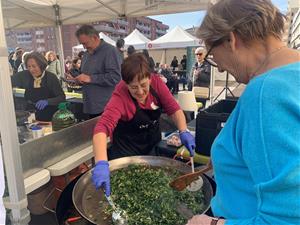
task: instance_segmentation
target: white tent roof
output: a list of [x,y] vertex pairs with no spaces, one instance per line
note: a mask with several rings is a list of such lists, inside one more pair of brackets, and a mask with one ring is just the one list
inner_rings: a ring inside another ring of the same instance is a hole
[[187,32],[182,28],[179,26],[177,26],[164,35],[155,40],[152,41],[148,43],[147,47],[150,49],[158,49],[177,48],[183,48],[193,46],[198,46],[202,44],[202,41]]
[[135,48],[136,49],[146,49],[147,43],[150,42],[150,39],[149,39],[142,34],[139,30],[136,29],[130,33],[125,39],[124,37],[125,45],[127,48],[129,45],[133,45]]
[[114,46],[116,46],[116,42],[107,35],[105,33],[101,32],[99,34],[100,38],[104,40],[106,42]]
[[157,0],[153,1],[143,0],[117,0],[68,0],[1,0],[2,4],[4,23],[5,28],[39,27],[50,26],[55,26],[56,24],[57,15],[61,16],[59,21],[63,24],[78,24],[111,19],[115,18],[136,17],[163,14],[176,13],[201,10],[206,10],[209,4],[209,0],[179,0],[167,1]]

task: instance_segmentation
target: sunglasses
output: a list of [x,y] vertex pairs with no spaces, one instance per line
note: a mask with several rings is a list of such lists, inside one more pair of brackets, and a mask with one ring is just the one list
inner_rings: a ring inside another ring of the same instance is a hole
[[198,55],[202,56],[204,54],[202,53],[197,53],[194,55]]

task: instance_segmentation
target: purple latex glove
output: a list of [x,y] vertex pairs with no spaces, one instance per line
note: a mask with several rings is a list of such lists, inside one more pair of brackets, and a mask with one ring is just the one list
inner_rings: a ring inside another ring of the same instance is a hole
[[48,107],[48,101],[46,100],[40,100],[36,102],[35,107],[39,110],[43,110],[47,105]]
[[188,131],[182,131],[184,132],[180,132],[180,138],[183,145],[187,148],[189,152],[191,157],[195,156],[194,155],[195,143],[195,139],[193,135]]
[[106,196],[110,196],[111,192],[110,187],[110,174],[109,165],[108,161],[104,160],[101,160],[97,162],[93,170],[92,171],[92,180],[97,190],[98,189],[102,187],[104,188]]

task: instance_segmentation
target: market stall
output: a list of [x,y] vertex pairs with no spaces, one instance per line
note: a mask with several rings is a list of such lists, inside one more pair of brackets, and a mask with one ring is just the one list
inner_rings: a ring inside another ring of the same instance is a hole
[[[7,49],[4,28],[13,28],[36,27],[52,26],[56,28],[56,35],[58,42],[60,58],[64,58],[62,51],[62,45],[61,24],[68,24],[88,23],[97,20],[103,20],[118,17],[132,17],[152,15],[193,11],[206,9],[211,2],[207,0],[193,0],[186,4],[186,1],[165,1],[161,2],[151,1],[145,1],[128,0],[125,5],[123,1],[96,1],[90,0],[86,1],[76,0],[71,2],[66,0],[59,1],[45,0],[34,1],[16,0],[12,1],[8,0],[2,0],[0,10],[0,26],[1,30],[0,43],[0,59],[1,63],[0,90],[0,104],[5,108],[4,112],[0,114],[0,128],[2,140],[2,145],[10,198],[10,202],[14,206],[11,211],[11,220],[12,224],[27,224],[30,219],[29,213],[27,209],[27,201],[24,184],[19,180],[23,180],[23,172],[20,149],[18,142],[15,113],[14,112],[11,84],[9,74],[9,69],[7,59]],[[40,160],[39,155],[35,155],[36,160]]]
[[142,49],[146,49],[147,43],[150,42],[150,39],[149,39],[142,34],[139,30],[136,29],[132,31],[128,36],[124,38],[125,44],[125,48],[129,48],[127,47],[131,45],[136,49],[138,50]]

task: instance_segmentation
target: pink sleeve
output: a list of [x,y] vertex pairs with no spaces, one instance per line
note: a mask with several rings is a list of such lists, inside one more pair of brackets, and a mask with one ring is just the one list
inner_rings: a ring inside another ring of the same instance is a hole
[[96,134],[102,132],[107,134],[107,136],[112,137],[113,132],[116,126],[122,115],[121,111],[122,112],[124,112],[124,105],[121,97],[119,93],[115,90],[111,98],[107,104],[103,113],[99,119],[94,129],[94,134]]
[[175,113],[176,111],[180,110],[180,106],[179,105],[172,94],[171,93],[166,85],[161,79],[158,75],[153,74],[152,83],[153,81],[153,87],[156,91],[158,95],[163,108],[166,114],[170,116],[171,115]]

